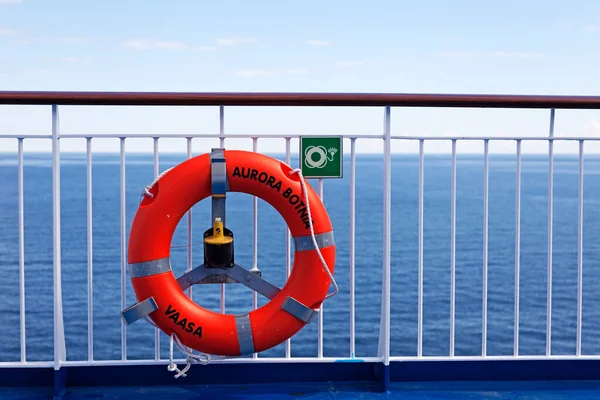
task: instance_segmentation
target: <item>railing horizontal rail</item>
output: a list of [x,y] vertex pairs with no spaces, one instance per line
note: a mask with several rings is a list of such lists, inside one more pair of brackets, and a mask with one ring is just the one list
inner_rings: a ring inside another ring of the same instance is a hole
[[[556,141],[600,141],[600,136],[556,136],[552,137],[542,136],[420,136],[392,135],[389,139],[418,141],[422,140],[429,141],[529,141],[543,141],[547,142]],[[198,139],[215,139],[223,137],[218,134],[205,134],[199,133],[177,134],[132,134],[128,133],[118,134],[109,134],[95,133],[93,134],[62,134],[57,137],[64,139],[85,139],[89,138],[98,139],[117,139],[121,138],[136,139],[151,139],[155,138],[166,139],[185,139],[189,138]],[[255,138],[266,139],[296,139],[307,134],[255,134],[227,134],[227,139],[251,139]],[[53,135],[27,134],[0,134],[0,139],[51,139]],[[341,136],[345,139],[384,139],[384,136],[380,134],[345,134]]]
[[366,107],[379,106],[406,107],[520,108],[596,109],[600,109],[600,96],[560,96],[538,95],[492,95],[470,94],[432,94],[388,93],[246,93],[224,92],[202,93],[188,92],[68,92],[34,91],[0,91],[0,104],[41,105],[84,105],[88,106],[101,105],[162,106],[358,106]]

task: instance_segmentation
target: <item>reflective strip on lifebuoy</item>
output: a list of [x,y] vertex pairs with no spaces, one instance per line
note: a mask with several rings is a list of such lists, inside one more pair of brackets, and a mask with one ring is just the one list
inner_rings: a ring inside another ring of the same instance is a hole
[[[311,237],[307,211],[300,179],[297,174],[290,174],[291,168],[283,162],[258,153],[224,149],[228,191],[246,193],[261,198],[275,208],[287,223],[294,241],[293,267],[286,285],[265,305],[244,315],[221,314],[206,309],[193,302],[179,287],[170,265],[170,249],[172,236],[179,221],[194,204],[212,195],[210,156],[206,154],[192,158],[176,166],[160,177],[149,191],[153,196],[144,197],[134,218],[130,233],[128,253],[132,283],[138,302],[152,297],[157,309],[148,315],[156,325],[168,335],[174,332],[185,346],[214,355],[235,356],[264,351],[285,341],[299,331],[315,314],[305,312],[318,309],[327,294],[331,282],[322,265]],[[335,246],[331,222],[323,204],[313,189],[306,183],[317,244],[329,269],[333,275],[335,260]]]

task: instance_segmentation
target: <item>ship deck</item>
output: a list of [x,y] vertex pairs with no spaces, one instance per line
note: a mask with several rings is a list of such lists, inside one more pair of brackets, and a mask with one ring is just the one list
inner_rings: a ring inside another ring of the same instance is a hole
[[[273,399],[377,399],[381,398],[416,399],[582,399],[596,399],[600,397],[600,381],[544,381],[526,382],[520,381],[498,382],[483,381],[443,382],[397,382],[391,384],[387,391],[381,392],[372,384],[356,382],[294,383],[235,385],[218,385],[166,386],[83,387],[69,388],[64,395],[64,400],[95,399],[133,399],[138,398],[167,400],[172,399],[181,400],[205,398],[228,399],[248,398]],[[0,400],[35,400],[52,398],[52,388],[2,388],[0,392]]]
[[56,370],[47,367],[9,368],[0,370],[0,400],[75,399],[176,399],[180,400],[206,398],[233,399],[242,398],[281,399],[365,399],[390,398],[415,399],[577,399],[600,398],[600,361],[593,359],[513,360],[451,361],[414,361],[392,362],[387,367],[378,362],[284,363],[248,363],[193,365],[187,377],[175,379],[164,365],[140,365],[68,366]]

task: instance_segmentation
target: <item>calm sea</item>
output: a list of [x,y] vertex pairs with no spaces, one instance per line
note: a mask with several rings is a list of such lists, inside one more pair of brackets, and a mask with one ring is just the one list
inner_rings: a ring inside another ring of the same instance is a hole
[[[119,154],[95,154],[93,158],[93,274],[94,358],[99,360],[120,358],[121,323]],[[31,360],[52,360],[53,343],[52,274],[52,171],[50,154],[25,154],[25,267],[27,358]],[[425,157],[424,218],[424,292],[423,355],[447,355],[449,350],[450,326],[450,264],[451,158],[443,154]],[[476,355],[481,353],[483,236],[483,156],[459,155],[457,164],[456,277],[456,355]],[[548,169],[546,156],[524,155],[522,165],[520,313],[520,354],[544,354],[546,345]],[[418,208],[418,155],[393,155],[392,180],[392,355],[417,355]],[[495,155],[490,157],[489,212],[488,355],[507,355],[513,352],[515,241],[515,156]],[[382,269],[383,164],[381,155],[359,155],[356,164],[356,357],[377,355]],[[61,162],[61,194],[63,293],[67,359],[76,360],[87,358],[87,325],[86,154],[63,154]],[[556,155],[554,182],[552,346],[553,354],[575,354],[577,313],[577,260],[578,158]],[[17,161],[15,154],[2,154],[0,162],[0,361],[19,360],[19,303]],[[334,226],[337,249],[336,277],[341,292],[324,304],[324,355],[330,357],[349,356],[349,192],[349,156],[345,157],[345,178],[324,181],[324,200]],[[583,320],[582,353],[600,353],[600,245],[600,158],[589,156],[585,160],[583,251]],[[264,277],[280,287],[285,281],[285,226],[281,217],[268,205],[259,199],[258,261]],[[250,269],[252,261],[252,197],[234,193],[228,195],[228,225],[236,234],[236,262]],[[143,187],[153,181],[153,156],[149,154],[127,154],[127,230],[131,224]],[[142,320],[127,328],[128,358],[152,358],[154,353],[154,330]],[[292,338],[292,356],[313,356],[317,354],[317,319]],[[241,285],[226,285],[226,313],[241,313],[252,309],[252,291]],[[182,219],[173,240],[172,261],[177,277],[186,269],[186,218]],[[210,225],[210,200],[205,200],[193,208],[193,243]],[[219,310],[219,286],[203,285],[194,287],[194,300],[208,309]],[[184,160],[185,154],[161,154],[160,172]],[[265,356],[284,356],[284,345],[265,352]],[[201,261],[202,245],[193,246],[194,265]],[[162,357],[168,357],[168,337],[161,335]],[[127,280],[127,305],[135,302],[132,288]]]

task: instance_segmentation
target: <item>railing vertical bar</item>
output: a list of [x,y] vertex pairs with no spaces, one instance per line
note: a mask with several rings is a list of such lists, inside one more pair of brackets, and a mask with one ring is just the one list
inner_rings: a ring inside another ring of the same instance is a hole
[[[251,271],[259,271],[258,264],[258,198],[255,196],[253,196],[253,262],[252,266]],[[257,292],[253,290],[253,310],[256,310],[258,306],[258,301]],[[253,152],[257,153],[258,149],[258,138],[253,136],[252,140],[253,148]],[[259,353],[253,353],[253,358],[257,358]]]
[[553,160],[554,148],[553,144],[555,115],[555,109],[552,107],[550,117],[549,140],[548,190],[548,248],[547,271],[547,320],[546,343],[546,355],[551,355],[552,315],[552,281],[553,247],[553,180],[554,164]]
[[455,286],[456,264],[456,139],[452,139],[452,153],[451,202],[451,266],[450,289],[450,349],[449,353],[450,357],[454,357],[455,337]]
[[350,259],[350,264],[349,268],[350,280],[350,357],[355,358],[355,234],[356,230],[355,209],[355,191],[356,177],[355,173],[356,165],[356,153],[355,155],[356,141],[355,137],[351,139],[350,179]]
[[[192,209],[190,208],[187,213],[187,265],[186,272],[192,271],[192,227],[193,229],[192,220]],[[192,140],[191,136],[186,138],[187,146],[187,159],[190,159],[192,156]],[[187,291],[188,297],[192,299],[192,286],[190,286]]]
[[423,277],[424,273],[423,268],[423,251],[424,211],[424,139],[419,139],[419,179],[418,196],[419,200],[418,207],[418,299],[417,304],[418,308],[417,355],[418,357],[422,357],[423,342]]
[[[159,175],[159,138],[154,136],[153,141],[153,167],[154,179],[157,179]],[[160,330],[155,326],[155,360],[160,360],[160,352],[161,348],[160,343]]]
[[[286,282],[289,277],[291,272],[291,234],[289,228],[286,227]],[[286,164],[291,165],[291,140],[290,136],[285,138],[286,150]],[[291,339],[287,339],[285,343],[285,358],[291,358]]]
[[60,190],[60,157],[59,114],[58,107],[55,103],[52,107],[52,147],[53,161],[52,165],[53,181],[53,279],[53,292],[54,340],[54,369],[58,370],[66,359],[66,351],[64,331],[62,296],[62,278],[61,255],[61,221]]
[[25,256],[24,251],[24,173],[23,138],[18,138],[18,207],[19,229],[19,289],[20,311],[20,354],[22,363],[26,363],[26,335],[25,302],[25,269],[24,260]]
[[521,236],[521,171],[522,167],[521,158],[521,141],[520,139],[516,141],[516,189],[515,228],[515,254],[514,277],[514,333],[513,352],[514,356],[518,356],[519,352],[519,336],[520,314],[520,280]]
[[153,168],[154,174],[154,179],[158,178],[159,172],[159,138],[154,136],[153,141],[153,164],[154,170]]
[[385,366],[389,366],[390,356],[390,310],[391,294],[390,290],[391,260],[391,159],[391,106],[386,106],[384,110],[384,170],[383,195],[384,199],[383,222],[383,251],[381,312],[378,354]]
[[486,356],[487,352],[487,335],[488,281],[489,227],[489,207],[488,203],[489,193],[489,140],[485,139],[484,142],[484,204],[483,217],[483,261],[482,284],[482,356]]
[[577,332],[576,355],[581,356],[582,334],[582,297],[583,263],[583,187],[584,181],[583,177],[584,169],[584,140],[579,140],[579,160],[578,183],[578,282],[577,286],[578,290],[577,301]]
[[[125,137],[120,137],[120,205],[121,209],[120,218],[121,248],[121,309],[126,309],[126,270],[127,266],[126,253],[126,192],[125,155]],[[125,325],[121,323],[121,356],[122,360],[127,360],[126,328]],[[156,348],[159,348],[157,341]]]
[[87,180],[87,252],[88,306],[88,361],[93,361],[94,341],[93,320],[94,322],[93,313],[93,238],[92,231],[93,227],[92,223],[93,219],[92,211],[92,138],[88,137],[86,140],[86,152]]
[[[225,142],[225,125],[224,106],[220,105],[219,108],[219,125],[220,131],[219,129],[220,148],[224,148]],[[220,286],[220,311],[223,315],[225,312],[225,284],[221,283]]]
[[[322,303],[318,314],[318,358],[323,358],[323,331],[324,315],[323,317],[324,311],[324,303]],[[323,201],[323,194],[324,196],[323,187],[323,179],[318,179],[318,190],[319,196]]]

